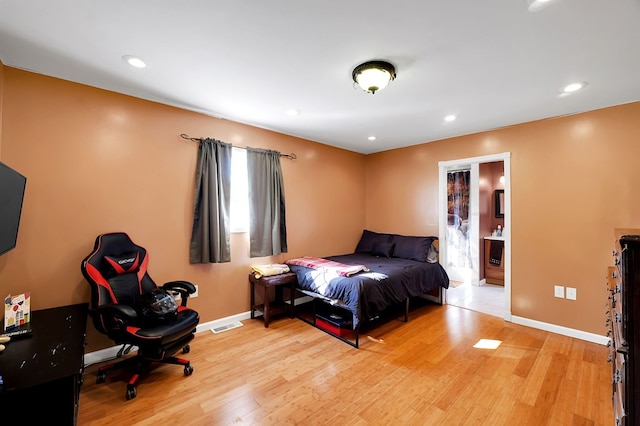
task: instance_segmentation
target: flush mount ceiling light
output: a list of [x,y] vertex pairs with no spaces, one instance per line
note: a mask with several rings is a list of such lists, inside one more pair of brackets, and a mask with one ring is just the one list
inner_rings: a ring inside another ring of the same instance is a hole
[[549,5],[551,2],[551,0],[527,0],[528,5],[528,9],[530,12],[534,12],[540,10],[545,7]]
[[389,83],[391,81],[395,79],[396,75],[395,67],[391,64],[387,62],[378,60],[374,60],[359,65],[352,71],[352,77],[355,83],[365,91],[374,94],[378,91],[384,89]]

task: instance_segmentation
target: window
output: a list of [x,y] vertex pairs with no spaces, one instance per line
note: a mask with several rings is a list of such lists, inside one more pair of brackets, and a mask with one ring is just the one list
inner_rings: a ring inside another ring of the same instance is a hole
[[234,147],[232,151],[231,192],[230,221],[232,233],[248,232],[249,228],[248,186],[247,181],[247,168],[246,149]]

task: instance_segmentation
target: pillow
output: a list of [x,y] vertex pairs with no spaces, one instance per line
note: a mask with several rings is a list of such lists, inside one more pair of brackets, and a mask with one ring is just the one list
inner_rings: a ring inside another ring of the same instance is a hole
[[427,261],[433,240],[437,237],[428,237],[410,236],[394,235],[392,240],[395,245],[393,256],[396,257],[423,262]]
[[394,243],[378,243],[376,244],[375,244],[371,253],[372,255],[380,257],[385,257],[389,258],[392,257],[393,252],[395,245]]
[[385,243],[391,243],[392,234],[383,234],[367,230],[364,230],[360,240],[355,250],[356,253],[372,253],[373,249],[376,244]]

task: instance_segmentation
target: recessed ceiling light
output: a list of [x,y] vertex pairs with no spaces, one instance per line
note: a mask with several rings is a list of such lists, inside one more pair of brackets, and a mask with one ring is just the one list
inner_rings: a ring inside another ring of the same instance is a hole
[[563,88],[563,92],[567,93],[571,93],[579,90],[583,88],[586,84],[585,82],[575,82],[577,83],[572,83],[568,85]]
[[528,4],[528,9],[530,12],[534,12],[540,10],[545,7],[549,5],[551,2],[551,0],[527,0]]
[[444,117],[444,120],[448,122],[451,122],[456,120],[457,118],[457,116],[452,114]]
[[130,65],[137,68],[144,68],[146,67],[146,63],[141,59],[135,56],[129,55],[125,55],[121,58]]
[[372,141],[376,140],[376,136],[370,136],[369,135],[368,140]]
[[295,116],[299,115],[300,111],[296,109],[288,109],[286,112],[287,115],[291,116]]

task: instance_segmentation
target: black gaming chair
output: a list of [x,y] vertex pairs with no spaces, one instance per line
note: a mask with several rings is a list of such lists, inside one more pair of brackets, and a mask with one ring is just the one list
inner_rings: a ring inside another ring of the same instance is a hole
[[112,364],[98,367],[97,384],[105,381],[107,371],[123,366],[132,364],[138,367],[135,373],[127,384],[126,399],[136,398],[137,390],[136,385],[141,374],[154,362],[175,364],[184,366],[184,376],[192,375],[193,368],[188,360],[172,356],[179,350],[187,354],[190,349],[188,344],[194,337],[200,314],[186,306],[188,297],[196,291],[194,284],[184,281],[174,281],[165,283],[161,288],[171,292],[180,293],[181,303],[171,320],[151,322],[140,313],[140,301],[157,287],[147,272],[149,258],[146,249],[133,243],[126,233],[117,232],[99,235],[96,239],[93,251],[83,260],[81,267],[82,273],[91,286],[91,304],[89,312],[95,326],[98,331],[108,336],[117,344],[122,346],[117,355],[118,358],[129,353],[134,346],[138,348],[137,354]]

